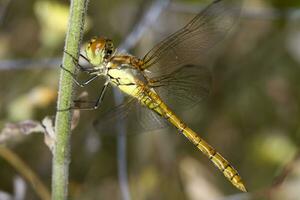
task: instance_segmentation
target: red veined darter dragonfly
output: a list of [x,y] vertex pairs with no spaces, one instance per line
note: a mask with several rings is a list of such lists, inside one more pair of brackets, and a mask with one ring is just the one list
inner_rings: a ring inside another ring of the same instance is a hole
[[[75,104],[72,108],[77,109],[97,109],[104,97],[108,84],[110,84],[120,89],[124,93],[166,120],[174,126],[200,150],[204,154],[205,154],[233,185],[242,191],[246,192],[246,189],[239,174],[227,160],[183,122],[168,106],[160,95],[159,88],[166,88],[171,90],[168,92],[186,92],[186,98],[190,98],[191,101],[197,102],[204,93],[208,93],[208,88],[203,79],[207,71],[203,71],[201,66],[192,63],[196,60],[201,61],[206,55],[207,51],[223,38],[226,33],[232,26],[238,16],[239,10],[239,6],[230,6],[226,4],[226,0],[215,0],[192,19],[188,24],[159,43],[153,48],[141,59],[128,54],[121,54],[116,51],[110,39],[100,37],[91,39],[86,48],[86,59],[92,66],[83,68],[79,65],[80,69],[88,73],[91,77],[82,83],[76,80],[75,74],[64,68],[73,77],[75,82],[80,86],[84,86],[100,76],[105,77],[106,81],[100,95],[96,101],[84,107]],[[199,91],[199,95],[195,94]]]

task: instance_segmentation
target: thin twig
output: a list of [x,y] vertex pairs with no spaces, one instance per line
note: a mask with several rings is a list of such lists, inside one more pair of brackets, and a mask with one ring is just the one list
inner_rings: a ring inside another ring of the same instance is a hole
[[289,174],[294,170],[294,166],[296,162],[296,161],[300,159],[300,151],[298,151],[290,162],[289,162],[282,168],[281,172],[278,176],[277,175],[273,181],[272,186],[272,188],[276,189],[277,188],[283,184],[283,183],[286,179]]
[[[243,12],[241,13],[241,17],[246,18],[262,20],[275,20],[280,19],[283,17],[288,20],[299,20],[300,18],[300,9],[293,8],[281,10],[282,9],[270,8],[258,8],[252,7],[254,8],[243,8]],[[194,4],[193,5],[182,3],[174,2],[170,4],[169,9],[170,10],[176,12],[181,12],[193,14],[197,14],[199,12],[199,8],[201,8],[202,4],[198,4],[200,5],[198,6]]]
[[290,174],[294,171],[296,166],[295,163],[299,160],[300,156],[300,151],[298,150],[290,161],[284,165],[279,175],[274,178],[271,184],[257,191],[240,194],[228,196],[224,198],[219,199],[222,200],[241,200],[260,199],[273,199],[273,198],[276,193],[274,194],[274,192],[278,191],[279,187],[282,186],[289,174]]
[[0,63],[0,70],[18,70],[37,69],[45,69],[50,68],[57,69],[57,65],[58,67],[61,63],[61,58],[45,58],[43,59],[27,59],[9,60],[1,60]]
[[[131,200],[128,183],[127,168],[126,148],[127,144],[126,137],[126,121],[122,120],[123,121],[119,120],[116,122],[118,135],[117,140],[117,150],[118,168],[118,172],[119,182],[122,198],[124,200]],[[113,90],[114,98],[114,99],[117,105],[122,103],[124,98],[122,94],[118,91],[115,89]]]
[[170,1],[171,0],[156,0],[153,4],[141,19],[134,27],[133,29],[128,35],[124,41],[119,47],[120,51],[128,51],[136,45],[147,29],[151,25],[155,22],[163,10],[163,9],[167,7]]
[[30,183],[34,190],[36,192],[40,199],[45,200],[49,200],[51,199],[50,194],[47,188],[34,172],[35,171],[31,170],[29,166],[17,156],[14,152],[7,148],[3,146],[0,146],[0,156],[4,159],[11,165],[15,168],[17,172],[18,172]]
[[4,17],[6,13],[8,7],[11,2],[11,0],[2,0],[2,2],[0,8],[0,27],[2,26],[4,19]]
[[37,121],[30,120],[27,120],[16,123],[9,123],[5,124],[3,129],[0,132],[0,144],[4,144],[7,143],[12,140],[23,136],[27,136],[33,133],[40,132],[44,132],[44,129],[41,123]]
[[[58,111],[56,115],[55,129],[56,139],[54,148],[53,161],[52,184],[52,200],[60,200],[67,199],[68,191],[68,177],[69,173],[70,153],[71,125],[71,111]],[[76,58],[80,57],[79,56],[79,48],[82,37],[84,22],[87,6],[87,0],[71,0],[70,10],[69,23],[65,44],[65,50]],[[63,70],[61,70],[60,78],[58,99],[57,106],[58,110],[62,110],[70,108],[72,100],[73,81],[71,76]],[[76,69],[72,57],[66,54],[64,54],[62,63],[65,68],[72,72]]]
[[[169,3],[169,0],[156,0],[149,9],[146,13],[141,19],[134,27],[132,31],[128,35],[124,41],[119,47],[120,51],[128,51],[135,46],[149,26],[155,22],[162,11]],[[127,168],[126,149],[126,125],[125,127],[126,122],[118,120],[117,124],[118,138],[117,152],[118,162],[118,169],[119,181],[122,197],[125,200],[131,200],[128,184]],[[115,88],[113,91],[116,104],[118,105],[122,103],[124,99],[123,95]]]
[[[242,17],[251,19],[262,20],[276,20],[281,18],[285,16],[287,20],[300,20],[300,9],[295,9],[291,8],[284,11],[278,9],[270,8],[266,9],[254,8],[244,8],[242,14],[241,12]],[[0,70],[16,70],[37,68],[41,69],[48,68],[56,68],[61,63],[59,58],[45,58],[37,60],[30,59],[8,60],[0,60]],[[136,45],[142,35],[144,31],[143,29],[148,26],[155,21],[156,17],[155,16],[155,12],[153,12],[147,20],[145,20],[145,23],[141,22],[140,24],[141,28],[137,28],[136,31],[132,31],[125,40],[118,48],[122,51],[127,50],[127,51]],[[200,11],[201,5],[198,6],[194,5],[190,5],[182,3],[172,3],[167,7],[171,11],[180,13],[180,12],[196,14]],[[159,12],[159,8],[153,11]],[[164,1],[160,0],[163,2],[169,2],[169,0]],[[152,16],[154,18],[151,20]],[[159,0],[156,1],[159,2]]]

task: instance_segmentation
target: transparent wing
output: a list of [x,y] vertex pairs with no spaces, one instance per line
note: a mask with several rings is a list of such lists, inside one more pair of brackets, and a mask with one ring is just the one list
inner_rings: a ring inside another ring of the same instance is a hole
[[[211,75],[209,71],[199,63],[203,62],[209,50],[223,38],[239,16],[241,0],[237,0],[235,4],[233,0],[215,0],[197,15],[185,26],[158,44],[146,54],[142,60],[144,64],[140,68],[144,70],[149,82],[149,87],[154,88],[167,104],[172,107],[173,102],[179,102],[191,106],[197,104],[201,99],[209,94],[211,82]],[[117,120],[126,120],[133,129],[139,129],[148,130],[160,128],[165,126],[165,120],[147,108],[142,106],[134,99],[130,99],[127,103],[122,104],[106,114],[94,123],[96,128],[100,131],[109,127],[113,127]],[[191,63],[198,63],[196,65]]]
[[212,77],[210,71],[206,68],[202,66],[192,65],[185,65],[168,74],[153,78],[149,79],[149,86],[155,89],[161,98],[173,109],[174,109],[180,104],[186,108],[190,108],[195,105],[199,103],[201,100],[209,95],[211,89]]
[[162,74],[167,73],[180,67],[186,64],[195,63],[201,63],[207,55],[207,52],[216,44],[221,40],[222,40],[228,31],[234,24],[239,15],[242,0],[235,1],[231,0],[216,0],[198,14],[185,26],[159,43],[144,56],[143,60],[144,64],[141,68],[154,72],[157,70]]
[[129,133],[135,133],[146,132],[167,127],[167,121],[148,108],[141,105],[139,103],[136,99],[132,98],[128,98],[125,102],[115,107],[111,110],[101,116],[93,122],[95,129],[100,133],[105,135],[109,135],[116,132],[117,122],[122,121],[124,122]]
[[[212,80],[211,74],[209,70],[203,66],[191,65],[185,65],[170,73],[165,75],[154,77],[148,80],[149,84],[148,86],[153,88],[159,95],[167,105],[176,111],[178,109],[178,105],[184,106],[185,109],[190,108],[197,104],[209,94]],[[118,121],[124,121],[130,133],[135,132],[146,132],[167,127],[167,121],[151,110],[146,107],[141,105],[135,98],[129,97],[125,102],[117,106],[93,122],[95,127],[100,133],[108,133],[115,132],[115,128]]]

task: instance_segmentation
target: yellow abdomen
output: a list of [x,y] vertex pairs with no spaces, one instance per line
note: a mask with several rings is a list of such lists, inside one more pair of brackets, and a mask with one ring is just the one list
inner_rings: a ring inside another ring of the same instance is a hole
[[125,93],[135,98],[143,105],[154,111],[161,116],[167,120],[173,125],[201,151],[205,155],[210,159],[213,163],[224,175],[233,185],[242,191],[246,193],[246,189],[239,174],[226,159],[211,146],[194,132],[194,131],[185,125],[168,107],[160,98],[153,89],[151,89],[144,85],[136,79],[129,73],[123,70],[115,69],[111,69],[108,74],[114,78],[112,82],[118,87]]
[[144,96],[140,100],[142,104],[146,105],[149,109],[153,110],[170,122],[173,125],[187,138],[205,155],[206,155],[231,183],[240,190],[244,192],[247,191],[242,181],[241,177],[238,173],[228,161],[219,153],[211,146],[199,136],[191,129],[177,117],[159,97],[155,92],[149,91],[143,92]]

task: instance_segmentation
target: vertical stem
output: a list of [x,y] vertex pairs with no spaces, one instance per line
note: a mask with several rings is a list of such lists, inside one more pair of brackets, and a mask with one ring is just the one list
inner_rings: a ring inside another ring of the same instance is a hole
[[[119,47],[120,51],[127,51],[136,45],[137,41],[141,38],[143,34],[152,23],[155,22],[165,7],[169,4],[170,0],[155,0],[150,8],[147,12],[137,24]],[[126,138],[126,122],[118,120],[117,124],[118,140],[117,146],[118,168],[119,183],[122,197],[123,200],[130,200],[131,198],[128,183],[127,168],[126,147],[127,143]],[[124,98],[122,94],[116,89],[113,90],[114,94],[115,102],[117,105],[122,103]]]
[[[68,180],[70,157],[70,138],[71,130],[70,132],[71,116],[71,111],[61,111],[56,113],[56,118],[55,127],[56,139],[53,156],[52,181],[52,200],[60,200],[67,199],[68,191]],[[86,11],[87,4],[88,0],[71,0],[69,22],[65,43],[65,47],[64,49],[78,59],[80,40],[81,42],[84,23],[84,19]],[[67,73],[63,70],[61,70],[60,77],[58,99],[57,106],[58,110],[68,109],[71,105],[73,84],[72,77]],[[66,54],[64,54],[62,63],[65,68],[73,72],[75,68],[72,58]]]
[[[121,191],[122,199],[125,200],[129,200],[131,199],[129,190],[128,181],[127,170],[126,145],[127,144],[126,137],[126,123],[123,119],[123,121],[118,120],[117,123],[117,130],[118,134],[117,143],[118,173],[119,179],[119,183]],[[114,98],[117,105],[122,103],[124,99],[123,95],[116,89],[113,90],[114,94]]]

